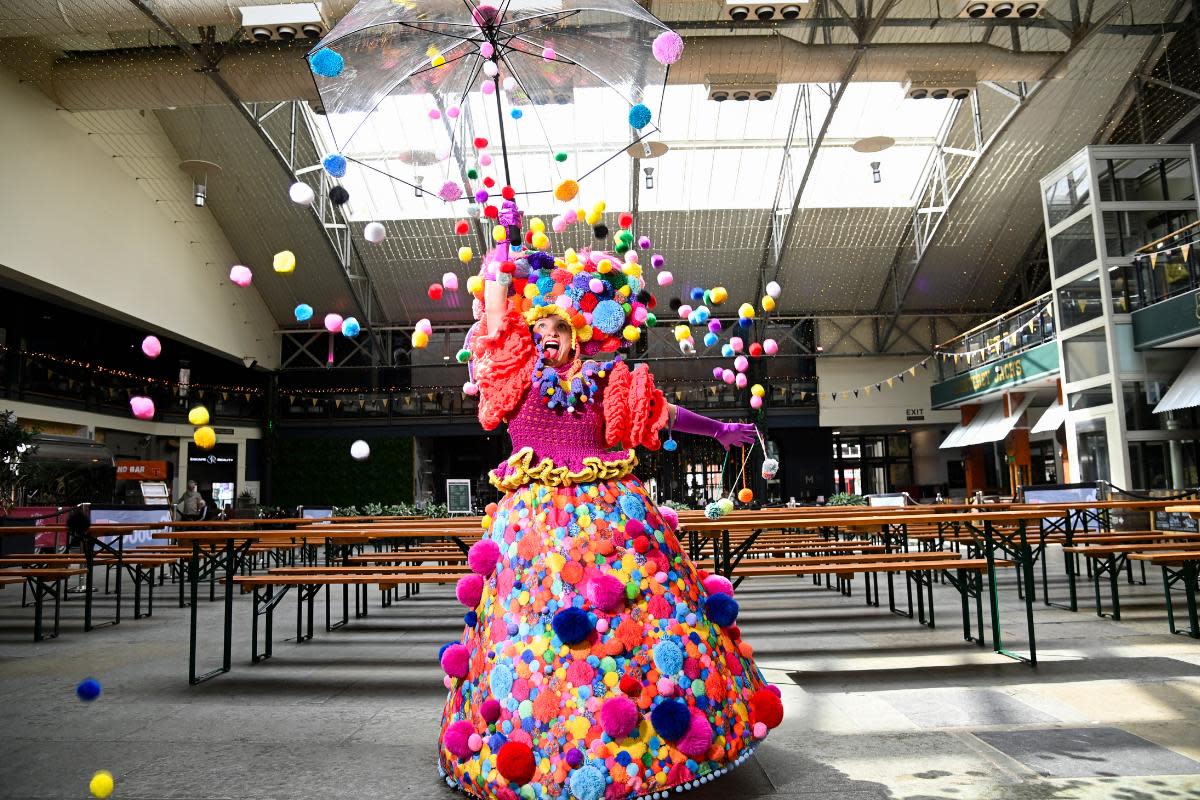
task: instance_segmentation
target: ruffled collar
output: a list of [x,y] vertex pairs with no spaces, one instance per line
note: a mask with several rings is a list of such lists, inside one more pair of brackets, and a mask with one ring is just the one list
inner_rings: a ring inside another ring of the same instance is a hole
[[589,359],[582,362],[577,374],[572,376],[546,363],[539,337],[535,336],[537,356],[531,375],[531,386],[549,409],[561,408],[570,413],[575,412],[577,404],[593,402],[594,396],[598,389],[598,379],[604,378],[616,363],[621,360],[620,356],[604,362]]

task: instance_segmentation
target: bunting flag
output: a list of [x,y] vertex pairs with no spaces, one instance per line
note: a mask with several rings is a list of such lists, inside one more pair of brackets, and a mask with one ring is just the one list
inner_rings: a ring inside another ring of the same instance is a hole
[[1153,270],[1156,266],[1156,264],[1159,256],[1159,252],[1153,252],[1149,254],[1150,265]]
[[1191,248],[1191,243],[1189,243],[1184,245],[1180,248],[1182,253],[1183,258],[1184,262],[1188,260]]

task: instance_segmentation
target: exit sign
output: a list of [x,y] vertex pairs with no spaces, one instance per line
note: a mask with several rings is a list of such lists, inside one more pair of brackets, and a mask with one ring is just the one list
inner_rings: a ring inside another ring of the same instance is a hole
[[906,417],[907,421],[924,421],[925,417],[925,413],[924,408],[906,408]]

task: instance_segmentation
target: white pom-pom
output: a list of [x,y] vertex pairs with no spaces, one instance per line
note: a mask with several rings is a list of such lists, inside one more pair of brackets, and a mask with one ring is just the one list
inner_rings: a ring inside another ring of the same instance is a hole
[[356,460],[361,461],[367,459],[370,454],[370,447],[364,440],[356,440],[351,446],[350,452],[352,457]]
[[673,282],[673,274],[669,271],[659,271],[656,277],[658,285],[663,286],[670,286]]
[[462,390],[465,395],[474,396],[478,394],[478,386],[474,383],[469,381],[463,384]]
[[489,78],[494,77],[498,74],[498,68],[494,61],[485,61],[483,67],[484,74]]
[[294,182],[289,189],[289,196],[292,201],[298,205],[309,206],[315,201],[315,192],[307,183],[301,182]]
[[767,295],[774,299],[778,299],[782,292],[780,285],[774,281],[770,281],[765,288]]
[[365,226],[363,236],[369,242],[375,244],[382,242],[386,236],[386,229],[384,225],[378,222],[370,222]]

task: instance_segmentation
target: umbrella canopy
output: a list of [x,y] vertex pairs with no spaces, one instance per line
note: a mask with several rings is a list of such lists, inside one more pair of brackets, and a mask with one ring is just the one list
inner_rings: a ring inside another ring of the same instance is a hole
[[[450,200],[479,191],[475,181],[489,175],[523,194],[548,193],[572,181],[580,182],[624,151],[611,149],[613,140],[640,141],[655,132],[669,63],[679,58],[683,41],[633,0],[513,0],[490,5],[461,0],[429,0],[421,3],[392,0],[363,0],[307,55],[336,146],[349,159]],[[434,155],[421,180],[397,167],[412,163],[412,152]]]

